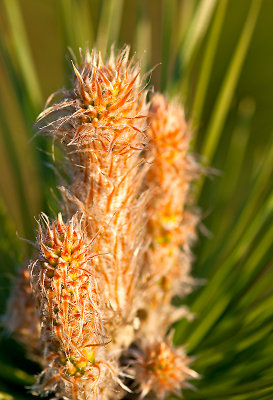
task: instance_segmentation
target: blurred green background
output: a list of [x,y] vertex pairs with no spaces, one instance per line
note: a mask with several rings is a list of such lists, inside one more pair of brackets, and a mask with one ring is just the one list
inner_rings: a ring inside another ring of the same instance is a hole
[[[151,77],[151,85],[183,103],[194,134],[192,148],[204,165],[214,167],[207,178],[203,177],[193,190],[196,200],[202,211],[199,240],[194,250],[193,276],[200,278],[200,285],[188,298],[177,301],[188,306],[197,316],[191,324],[183,320],[176,324],[175,344],[187,343],[188,352],[196,357],[192,367],[201,374],[201,379],[195,382],[196,391],[183,391],[185,399],[230,399],[234,400],[273,399],[273,248],[272,244],[273,196],[272,178],[273,160],[273,47],[273,0],[4,0],[0,2],[0,239],[1,265],[1,311],[3,312],[14,274],[23,259],[30,255],[31,247],[18,238],[35,239],[35,218],[42,210],[51,215],[56,211],[56,174],[52,168],[51,142],[48,138],[34,137],[33,124],[47,97],[53,92],[70,84],[71,70],[69,46],[78,57],[78,48],[96,47],[106,55],[112,42],[120,49],[126,42],[140,59],[143,72],[158,64]],[[23,350],[10,339],[3,335],[0,344],[0,399],[32,398],[23,387],[30,384],[38,368],[24,358]]]

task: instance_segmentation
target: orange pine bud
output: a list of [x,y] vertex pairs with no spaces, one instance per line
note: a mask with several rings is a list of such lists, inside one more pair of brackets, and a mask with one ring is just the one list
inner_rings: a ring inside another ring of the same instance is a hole
[[41,339],[46,365],[37,383],[33,388],[34,393],[46,394],[54,390],[58,399],[64,396],[72,399],[79,400],[89,398],[95,398],[97,393],[110,388],[114,379],[118,381],[115,371],[110,362],[104,360],[105,347],[107,339],[105,332],[100,300],[90,253],[89,245],[85,240],[85,236],[75,216],[66,225],[62,221],[60,214],[56,225],[54,222],[50,228],[48,218],[44,215],[45,229],[40,225],[40,233],[39,238],[40,256],[29,266],[32,286],[36,298],[41,326]]
[[160,295],[167,296],[166,301],[170,301],[171,296],[180,292],[181,283],[193,283],[190,274],[190,245],[195,237],[195,228],[198,218],[187,210],[188,196],[190,183],[197,174],[197,165],[188,153],[190,138],[189,130],[185,120],[183,107],[173,104],[168,104],[162,95],[156,94],[151,101],[149,121],[149,127],[147,134],[151,142],[150,151],[147,156],[152,161],[152,165],[147,174],[147,183],[149,187],[153,187],[156,192],[156,199],[150,203],[148,227],[151,243],[147,256],[151,269],[151,275],[160,288],[155,296],[160,303]]
[[135,376],[135,381],[139,388],[140,394],[140,398],[144,397],[148,394],[152,394],[158,399],[165,399],[171,392],[181,397],[181,389],[187,387],[192,387],[186,380],[198,377],[198,374],[189,368],[190,359],[185,354],[183,348],[174,348],[167,342],[158,340],[153,343],[149,343],[134,351],[134,360],[132,365]]
[[47,108],[38,119],[39,124],[49,121],[41,130],[42,133],[48,133],[59,138],[64,144],[73,169],[73,186],[65,190],[68,199],[74,203],[76,209],[80,209],[84,214],[84,222],[87,233],[90,238],[100,231],[94,249],[98,252],[107,253],[103,258],[95,260],[97,278],[109,310],[116,310],[126,319],[131,319],[136,307],[132,306],[141,264],[140,259],[143,253],[143,245],[146,196],[140,196],[143,185],[143,179],[147,169],[140,154],[147,140],[145,135],[147,107],[145,100],[146,94],[141,85],[139,66],[128,60],[130,47],[126,47],[116,59],[112,53],[108,61],[104,64],[98,52],[86,53],[79,66],[74,66],[74,86],[72,91],[64,93],[64,101]]

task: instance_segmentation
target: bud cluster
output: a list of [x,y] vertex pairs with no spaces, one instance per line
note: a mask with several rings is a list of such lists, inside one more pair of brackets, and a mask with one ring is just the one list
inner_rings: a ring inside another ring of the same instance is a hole
[[190,248],[195,235],[195,228],[198,218],[189,208],[189,194],[190,184],[197,174],[196,162],[188,154],[190,135],[181,106],[168,102],[162,95],[154,94],[148,104],[144,81],[140,76],[140,67],[133,59],[129,59],[129,48],[125,48],[116,58],[112,50],[109,60],[104,64],[99,53],[95,51],[81,55],[80,65],[74,64],[73,90],[58,92],[58,102],[52,103],[54,95],[36,121],[40,132],[59,140],[69,161],[70,182],[61,187],[64,198],[62,213],[66,217],[63,223],[61,212],[52,224],[42,213],[37,244],[39,253],[29,266],[28,274],[30,281],[29,302],[36,300],[36,315],[32,318],[41,340],[36,343],[43,370],[33,388],[33,393],[44,395],[53,393],[55,397],[75,400],[118,399],[125,397],[132,391],[139,399],[149,395],[160,400],[172,392],[179,395],[179,389],[187,386],[186,380],[198,376],[189,367],[190,360],[182,349],[175,349],[166,335],[169,325],[183,315],[189,316],[188,311],[175,309],[170,300],[174,294],[185,295],[193,282],[190,273],[191,253]]

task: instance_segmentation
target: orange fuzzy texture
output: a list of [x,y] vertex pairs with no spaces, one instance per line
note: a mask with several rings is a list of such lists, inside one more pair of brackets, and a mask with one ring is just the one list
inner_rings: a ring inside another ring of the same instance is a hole
[[187,379],[196,378],[199,376],[194,371],[189,368],[189,364],[191,360],[187,357],[182,348],[175,349],[166,341],[156,340],[152,343],[144,345],[137,351],[133,354],[135,358],[133,363],[135,376],[135,382],[138,384],[140,393],[140,398],[144,397],[148,394],[152,394],[151,398],[164,399],[171,393],[181,396],[181,389],[191,385],[187,383]]
[[156,303],[161,301],[166,296],[165,301],[169,302],[172,296],[177,293],[181,293],[181,283],[191,283],[190,270],[191,255],[190,246],[195,236],[195,228],[198,218],[185,209],[190,185],[197,172],[196,164],[188,153],[190,137],[188,127],[185,120],[183,108],[177,105],[167,103],[162,95],[157,94],[152,98],[149,116],[149,127],[147,134],[150,140],[150,150],[148,157],[152,163],[147,175],[147,185],[155,189],[155,199],[150,202],[149,210],[148,233],[151,243],[147,256],[147,262],[150,266],[152,282],[156,281],[158,285],[154,298]]
[[33,393],[46,394],[54,390],[58,398],[65,396],[71,399],[79,400],[90,398],[96,398],[96,394],[100,392],[105,384],[110,388],[112,377],[116,374],[109,362],[104,361],[104,348],[107,340],[104,329],[100,307],[100,297],[93,271],[92,261],[93,256],[88,255],[90,243],[86,243],[84,235],[74,216],[68,224],[64,224],[59,213],[58,221],[50,227],[48,221],[44,215],[46,229],[40,228],[39,242],[40,256],[29,267],[32,285],[35,296],[41,324],[41,342],[45,359],[45,367],[41,374],[37,384],[33,388]]
[[[78,144],[82,146],[87,145],[87,149],[92,153],[96,153],[97,149],[106,153],[113,152],[117,154],[123,154],[131,150],[134,145],[143,144],[137,140],[138,133],[142,133],[143,127],[142,119],[146,117],[144,111],[146,92],[140,88],[139,67],[133,64],[133,60],[128,60],[129,54],[129,46],[125,48],[116,59],[112,51],[109,61],[104,65],[99,52],[94,51],[90,54],[87,50],[85,57],[82,57],[80,66],[73,66],[75,72],[73,90],[56,92],[64,99],[58,103],[46,108],[39,116],[37,120],[38,125],[42,122],[40,133],[57,136],[68,145]],[[74,156],[80,162],[84,155],[80,153]],[[47,101],[51,102],[54,95]]]
[[84,224],[87,234],[91,237],[99,231],[101,232],[95,244],[95,250],[107,253],[103,258],[95,261],[100,290],[105,296],[105,303],[108,303],[108,310],[112,309],[118,312],[122,319],[132,318],[132,304],[136,296],[141,263],[140,259],[143,252],[143,238],[146,200],[145,195],[140,196],[144,176],[147,169],[140,155],[146,143],[145,126],[147,107],[145,103],[146,93],[141,87],[139,66],[128,60],[129,49],[127,46],[116,59],[113,54],[105,65],[97,52],[88,53],[82,58],[80,66],[74,67],[74,86],[72,91],[63,93],[63,101],[48,108],[39,116],[38,121],[44,124],[41,131],[59,138],[64,144],[73,169],[73,185],[65,190],[66,196],[74,205],[74,209],[84,213]]

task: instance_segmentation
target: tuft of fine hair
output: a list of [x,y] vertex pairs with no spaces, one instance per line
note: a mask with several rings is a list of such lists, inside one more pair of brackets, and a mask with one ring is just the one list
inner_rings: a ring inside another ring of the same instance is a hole
[[50,226],[49,220],[43,214],[43,223],[39,224],[39,243],[40,253],[38,258],[31,263],[29,267],[31,283],[35,296],[41,327],[41,344],[45,361],[45,366],[37,382],[33,387],[33,393],[45,395],[54,391],[57,398],[81,399],[94,398],[106,388],[110,388],[114,378],[118,379],[115,369],[109,361],[105,361],[105,348],[107,341],[101,309],[101,302],[94,273],[92,261],[96,254],[89,256],[89,249],[92,243],[86,242],[84,233],[75,215],[65,224],[60,213],[57,220]]

